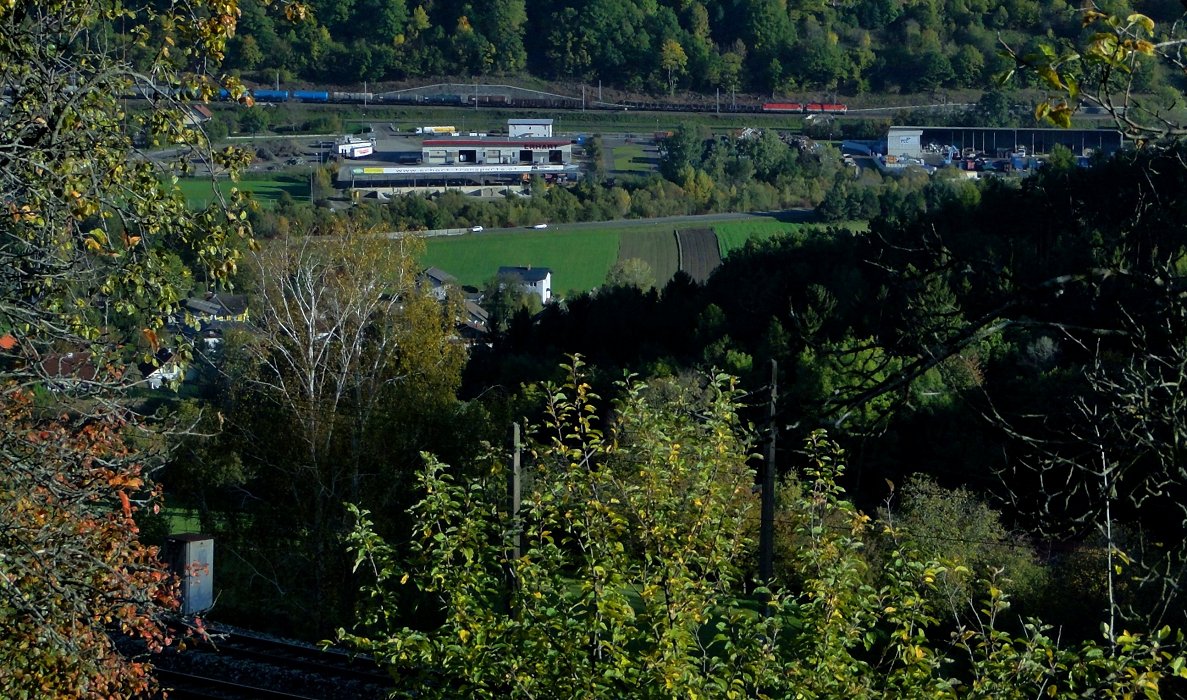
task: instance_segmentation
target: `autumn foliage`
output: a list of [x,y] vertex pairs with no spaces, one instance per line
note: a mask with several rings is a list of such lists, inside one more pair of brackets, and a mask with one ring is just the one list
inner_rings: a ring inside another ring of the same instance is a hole
[[133,460],[123,437],[124,421],[113,415],[74,417],[65,414],[47,419],[38,416],[30,394],[10,386],[0,396],[0,694],[6,698],[88,697],[125,698],[151,690],[150,666],[120,654],[115,639],[129,639],[154,652],[172,643],[161,616],[176,607],[176,579],[158,564],[155,549],[139,542],[135,515],[152,493],[146,492],[140,465]]

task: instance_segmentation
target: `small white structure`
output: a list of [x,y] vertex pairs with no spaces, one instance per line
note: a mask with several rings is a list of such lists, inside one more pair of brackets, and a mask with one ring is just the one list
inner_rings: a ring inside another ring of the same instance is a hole
[[553,119],[508,119],[508,136],[512,138],[521,137],[529,137],[552,138],[553,134]]
[[179,578],[181,606],[180,612],[184,615],[195,615],[210,609],[214,604],[213,576],[214,570],[214,540],[211,536],[195,533],[185,533],[168,536],[161,556],[168,564],[172,572]]
[[504,266],[499,268],[499,278],[512,277],[517,278],[522,289],[528,293],[535,294],[540,297],[542,303],[547,304],[551,298],[551,272],[550,268],[516,267],[510,267]]

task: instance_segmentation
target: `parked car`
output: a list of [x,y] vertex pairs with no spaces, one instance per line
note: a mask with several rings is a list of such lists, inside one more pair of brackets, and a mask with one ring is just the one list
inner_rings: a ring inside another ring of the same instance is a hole
[[547,223],[539,223],[534,225],[530,228],[537,229],[545,229],[549,226],[548,225]]

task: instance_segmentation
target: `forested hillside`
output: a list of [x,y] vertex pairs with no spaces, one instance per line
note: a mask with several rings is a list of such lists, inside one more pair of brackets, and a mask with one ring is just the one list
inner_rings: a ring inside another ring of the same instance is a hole
[[[344,84],[440,76],[480,76],[530,74],[543,78],[620,87],[634,91],[666,92],[673,89],[753,91],[767,93],[840,91],[849,95],[864,92],[924,92],[942,88],[983,87],[992,75],[1012,66],[998,54],[1002,41],[1025,50],[1037,39],[1074,39],[1081,34],[1081,17],[1075,2],[1029,0],[857,0],[835,4],[811,0],[486,0],[312,0],[312,13],[296,26],[268,17],[259,0],[245,0],[237,37],[232,41],[227,67],[270,84],[277,78]],[[1159,22],[1176,17],[1180,6],[1170,0],[1134,0],[1109,4],[1114,13],[1143,12]],[[1152,63],[1141,72],[1139,89],[1156,86],[1164,77]]]

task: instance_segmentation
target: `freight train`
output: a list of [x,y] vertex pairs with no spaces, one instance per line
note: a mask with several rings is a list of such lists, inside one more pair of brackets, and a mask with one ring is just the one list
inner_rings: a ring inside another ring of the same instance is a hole
[[[253,101],[260,103],[282,103],[293,102],[323,104],[356,104],[438,106],[474,106],[476,100],[478,107],[498,107],[514,109],[575,109],[633,111],[756,113],[815,114],[844,115],[849,111],[847,105],[838,103],[806,102],[731,103],[727,104],[711,101],[692,103],[669,103],[629,101],[617,103],[591,102],[583,103],[575,98],[549,97],[520,98],[507,95],[467,95],[453,94],[423,95],[343,91],[253,89],[249,91]],[[227,90],[221,90],[218,99],[227,100],[231,99]]]
[[761,110],[765,112],[788,113],[825,114],[843,115],[847,113],[848,109],[847,105],[836,103],[764,103]]

